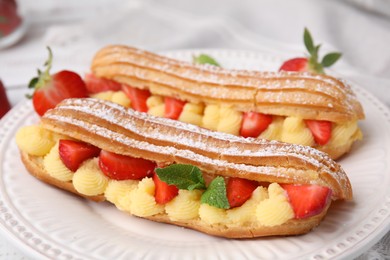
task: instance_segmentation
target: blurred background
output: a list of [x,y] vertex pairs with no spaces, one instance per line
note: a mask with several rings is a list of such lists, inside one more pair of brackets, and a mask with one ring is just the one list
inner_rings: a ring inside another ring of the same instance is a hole
[[[343,52],[343,56],[332,69],[345,78],[354,81],[374,94],[390,107],[390,0],[297,0],[293,1],[281,0],[204,0],[190,1],[168,0],[69,0],[65,1],[45,0],[36,1],[26,0],[0,0],[0,25],[3,21],[1,16],[11,2],[17,5],[19,19],[13,21],[16,32],[8,40],[4,32],[5,28],[0,27],[0,77],[12,106],[25,99],[28,81],[36,75],[36,69],[41,68],[47,56],[46,46],[50,46],[54,54],[53,72],[62,69],[70,69],[83,74],[89,71],[89,64],[95,52],[106,44],[126,44],[152,51],[209,48],[244,50],[274,53],[282,57],[291,58],[305,55],[305,49],[302,38],[304,26],[309,29],[316,43],[322,43],[321,54],[331,51]],[[384,240],[360,259],[365,259],[371,254],[387,257],[380,253],[386,251],[389,258],[389,235]],[[0,249],[9,248],[6,241],[1,245]],[[0,106],[8,107],[4,100],[0,100]]]

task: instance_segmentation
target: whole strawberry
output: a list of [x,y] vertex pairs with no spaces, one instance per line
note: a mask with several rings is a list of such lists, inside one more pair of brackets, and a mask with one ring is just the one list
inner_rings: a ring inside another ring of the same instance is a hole
[[324,74],[324,68],[332,66],[341,56],[341,53],[335,52],[329,53],[324,56],[319,63],[319,50],[321,45],[314,45],[312,37],[310,33],[306,27],[304,30],[304,43],[308,52],[309,52],[309,57],[301,57],[295,58],[285,61],[282,65],[279,70],[282,71],[308,71],[310,72]]
[[46,70],[42,71],[38,70],[38,77],[32,79],[29,84],[29,88],[34,88],[35,90],[32,96],[33,105],[36,112],[41,116],[49,109],[53,108],[61,101],[68,98],[81,98],[89,96],[85,84],[82,78],[75,72],[64,70],[51,75],[50,71],[52,64],[52,60],[53,56],[50,48],[48,48],[49,54],[49,59],[45,62]]

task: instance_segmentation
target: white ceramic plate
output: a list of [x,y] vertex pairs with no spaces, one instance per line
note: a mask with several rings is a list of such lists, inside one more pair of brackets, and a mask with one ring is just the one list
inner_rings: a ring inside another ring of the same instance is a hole
[[[358,256],[380,239],[390,228],[390,111],[369,93],[358,87],[353,87],[364,107],[367,119],[360,124],[365,136],[363,141],[354,147],[350,154],[340,161],[350,178],[354,191],[354,202],[337,203],[332,206],[327,216],[320,226],[308,234],[300,236],[264,238],[247,240],[232,240],[213,237],[194,231],[165,224],[161,224],[129,216],[119,211],[109,203],[93,203],[56,189],[40,182],[28,174],[19,159],[18,151],[14,141],[14,135],[19,127],[35,123],[39,120],[34,113],[30,102],[24,102],[15,107],[0,123],[0,227],[4,234],[16,243],[20,249],[30,256],[39,258],[58,259],[212,259],[311,259],[350,258]],[[204,52],[213,56],[226,67],[276,70],[280,62],[280,58],[259,53],[221,50],[208,50]],[[200,51],[178,51],[165,54],[181,59],[189,60],[193,54]]]

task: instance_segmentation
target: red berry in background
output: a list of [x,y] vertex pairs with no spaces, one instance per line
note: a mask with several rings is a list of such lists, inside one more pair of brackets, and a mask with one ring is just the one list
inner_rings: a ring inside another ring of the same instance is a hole
[[75,72],[64,70],[50,75],[50,71],[52,63],[52,53],[50,48],[48,48],[49,52],[49,57],[45,64],[47,70],[43,71],[38,70],[38,77],[32,79],[29,84],[29,88],[34,88],[34,92],[32,98],[35,111],[41,116],[49,109],[53,108],[64,99],[71,98],[81,98],[88,97],[88,92],[85,84],[82,78]]
[[284,71],[308,71],[308,59],[306,58],[294,58],[289,60],[288,60],[282,64],[282,65],[279,70]]
[[0,0],[0,38],[4,37],[8,35],[14,31],[21,23],[21,17],[18,15],[17,10],[17,5],[15,0]]
[[7,97],[6,91],[4,86],[0,79],[0,118],[2,118],[11,108],[11,106]]
[[341,53],[335,52],[329,53],[324,56],[320,62],[318,61],[319,55],[319,50],[321,45],[314,45],[314,43],[311,35],[307,28],[305,28],[304,33],[304,43],[306,48],[309,53],[308,57],[299,57],[287,60],[282,65],[278,71],[308,71],[310,72],[324,74],[324,68],[332,66],[341,56]]

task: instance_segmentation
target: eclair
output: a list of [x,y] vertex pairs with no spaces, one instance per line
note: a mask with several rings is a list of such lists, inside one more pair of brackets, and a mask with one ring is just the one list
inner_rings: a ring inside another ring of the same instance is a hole
[[[153,115],[171,118],[213,130],[245,137],[260,138],[310,146],[325,152],[335,159],[350,151],[352,144],[363,137],[357,122],[365,117],[362,107],[350,86],[343,81],[327,75],[304,72],[267,72],[236,70],[231,70],[209,65],[199,65],[172,59],[145,51],[126,46],[112,45],[101,49],[92,60],[90,77],[120,83],[122,95],[113,96],[113,91],[95,94],[96,96],[116,102]],[[124,101],[123,91],[128,99]]]
[[175,120],[150,115],[107,101],[91,98],[81,99],[68,99],[60,103],[57,107],[46,112],[38,125],[22,127],[16,134],[16,141],[21,152],[22,161],[31,174],[46,183],[94,201],[109,201],[122,211],[134,216],[184,227],[217,236],[229,238],[246,238],[304,234],[319,225],[334,200],[352,200],[352,189],[349,179],[341,167],[326,154],[311,147],[253,138],[246,138],[218,132]]

